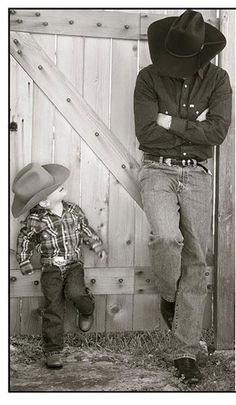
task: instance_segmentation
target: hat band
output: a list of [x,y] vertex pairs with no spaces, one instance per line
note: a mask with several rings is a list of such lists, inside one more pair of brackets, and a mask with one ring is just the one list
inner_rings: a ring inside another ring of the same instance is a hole
[[171,51],[166,47],[168,53],[172,55],[173,56],[180,58],[189,58],[197,55],[201,52],[204,47],[205,44],[201,45],[201,46],[200,50],[192,54],[184,55],[180,55],[175,53]]

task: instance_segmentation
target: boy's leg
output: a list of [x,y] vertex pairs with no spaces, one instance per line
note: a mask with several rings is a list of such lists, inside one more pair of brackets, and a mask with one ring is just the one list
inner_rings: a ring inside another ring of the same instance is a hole
[[84,331],[88,331],[92,325],[93,321],[94,303],[94,298],[92,294],[89,289],[85,286],[84,277],[84,269],[82,263],[76,263],[68,267],[66,273],[64,293],[66,298],[72,301],[74,305],[80,313],[80,322],[79,320],[80,329]]
[[59,353],[63,349],[64,319],[64,303],[63,286],[63,282],[59,268],[55,266],[45,266],[42,272],[41,281],[42,291],[44,295],[45,299],[45,305],[43,313],[42,331],[43,343],[43,350],[46,357],[55,353]]

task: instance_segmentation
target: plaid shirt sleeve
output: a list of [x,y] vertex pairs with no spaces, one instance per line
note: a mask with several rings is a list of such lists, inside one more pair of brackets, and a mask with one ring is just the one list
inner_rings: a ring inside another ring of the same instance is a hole
[[97,234],[93,228],[89,225],[88,220],[85,215],[81,208],[77,205],[76,206],[75,204],[74,209],[78,217],[78,222],[81,234],[82,240],[83,238],[83,243],[96,252],[96,251],[95,247],[100,246],[104,245],[102,240]]
[[16,258],[20,266],[20,269],[23,275],[28,275],[33,273],[33,269],[32,265],[30,261],[31,257],[32,257],[33,251],[38,244],[39,244],[39,240],[37,232],[37,219],[29,215],[24,222],[24,226],[21,229],[18,235],[17,242],[17,247]]

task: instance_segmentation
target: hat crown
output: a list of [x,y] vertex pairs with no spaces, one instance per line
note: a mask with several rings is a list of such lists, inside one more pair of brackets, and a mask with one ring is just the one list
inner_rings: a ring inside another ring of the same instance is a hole
[[52,175],[45,169],[37,163],[30,163],[19,172],[15,179],[13,183],[12,190],[15,194],[17,198],[21,200],[22,202],[26,202],[36,194],[44,189],[53,185],[54,183],[54,179]]
[[166,38],[166,48],[169,53],[175,56],[182,57],[188,57],[193,56],[199,53],[204,45],[205,35],[205,24],[202,15],[198,12],[191,10],[186,10],[180,17],[176,19],[170,28],[168,34]]

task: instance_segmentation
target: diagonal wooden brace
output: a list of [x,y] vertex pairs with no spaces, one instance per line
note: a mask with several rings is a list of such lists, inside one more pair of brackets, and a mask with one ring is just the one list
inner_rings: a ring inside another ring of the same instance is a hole
[[55,106],[73,128],[88,145],[102,162],[126,190],[140,207],[142,207],[141,198],[136,178],[139,166],[137,162],[129,153],[124,146],[105,124],[62,73],[30,34],[17,32],[11,32],[10,37],[10,50],[11,54]]

